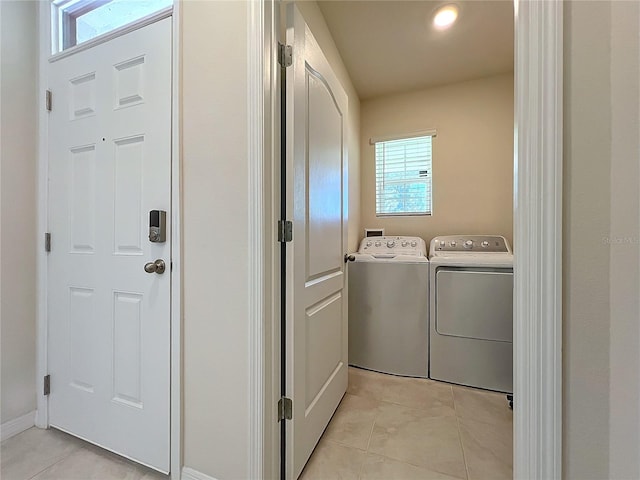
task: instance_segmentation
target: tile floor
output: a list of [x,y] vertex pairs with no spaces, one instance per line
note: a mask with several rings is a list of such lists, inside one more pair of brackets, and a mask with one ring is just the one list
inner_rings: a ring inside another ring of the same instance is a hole
[[512,479],[512,415],[504,395],[422,379],[403,378],[350,368],[348,390],[301,476],[301,480],[356,479],[368,480],[451,479],[490,480]]
[[[349,372],[349,389],[301,476],[301,480],[333,480],[344,479],[383,480],[438,479],[500,480],[512,478],[512,412],[507,407],[504,395],[449,385],[428,380],[401,378],[351,368]],[[165,476],[58,431],[32,428],[1,443],[1,460],[0,479],[7,480],[168,480]]]
[[163,475],[54,429],[46,430],[32,428],[1,443],[0,450],[1,465],[0,476],[1,480],[157,480],[168,480],[167,476]]

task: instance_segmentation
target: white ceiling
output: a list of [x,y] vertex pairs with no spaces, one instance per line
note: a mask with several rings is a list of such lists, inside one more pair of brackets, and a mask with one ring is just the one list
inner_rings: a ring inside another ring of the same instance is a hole
[[447,30],[437,31],[432,26],[433,13],[438,7],[452,2],[424,0],[416,1],[332,1],[318,1],[320,8],[360,98],[365,99],[388,94],[415,90],[513,71],[514,46],[513,42],[514,28],[513,1],[470,0],[453,2],[460,7],[458,21]]

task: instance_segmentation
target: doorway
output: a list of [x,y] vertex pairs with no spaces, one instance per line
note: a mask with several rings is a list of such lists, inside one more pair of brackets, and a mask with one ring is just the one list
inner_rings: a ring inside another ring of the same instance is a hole
[[[515,342],[520,345],[515,364],[519,377],[515,388],[523,398],[516,423],[533,425],[541,415],[546,419],[536,428],[536,436],[545,432],[552,442],[534,447],[526,437],[520,437],[517,442],[516,465],[535,476],[540,476],[540,471],[548,472],[547,476],[556,477],[559,473],[559,421],[558,408],[560,399],[558,354],[552,358],[544,355],[544,345],[557,352],[560,320],[558,244],[554,247],[545,243],[547,251],[552,252],[556,260],[552,262],[548,255],[535,259],[529,254],[542,248],[542,244],[535,245],[525,237],[533,232],[552,232],[553,238],[559,238],[558,220],[560,213],[558,201],[561,157],[558,147],[561,143],[557,119],[561,117],[557,99],[561,97],[561,61],[561,9],[557,5],[523,4],[516,2],[516,22],[519,26],[515,68],[518,85],[516,107],[517,129],[516,156],[516,210],[522,212],[522,217],[516,216],[515,240],[516,250],[520,252],[519,268],[527,267],[527,271],[516,269]],[[555,195],[553,203],[538,206],[523,194],[525,185],[529,194],[546,184],[550,185],[544,194]],[[540,330],[540,319],[525,306],[546,305],[554,314],[544,320],[548,328]],[[532,384],[532,378],[538,378],[541,371],[552,372],[543,382],[553,393],[542,398],[534,394],[540,387],[540,383]],[[533,106],[534,102],[545,103],[550,118],[554,115],[554,130],[545,126],[545,120],[538,109]],[[550,289],[542,290],[528,283],[535,275],[549,279]],[[541,137],[535,134],[534,124],[539,128],[550,149],[547,157],[539,157]],[[547,42],[550,57],[538,57],[534,49],[543,42]],[[543,81],[533,84],[526,81],[531,71],[543,73]],[[535,221],[531,215],[538,207],[545,215],[541,221]],[[522,177],[525,168],[530,178],[536,178],[542,183],[533,185]],[[552,462],[547,461],[546,451],[553,451]],[[556,100],[547,104],[544,92]],[[521,363],[527,354],[530,360],[528,364]],[[541,160],[547,167],[542,171]],[[525,330],[531,335],[525,337]]]

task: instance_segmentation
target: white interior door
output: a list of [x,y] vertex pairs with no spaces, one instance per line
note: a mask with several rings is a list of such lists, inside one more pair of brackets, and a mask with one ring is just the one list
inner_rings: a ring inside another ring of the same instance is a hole
[[295,5],[289,5],[287,12],[287,43],[293,46],[293,64],[286,72],[287,104],[287,207],[289,218],[293,218],[293,240],[287,256],[287,391],[293,402],[293,417],[287,428],[287,477],[297,479],[347,388],[347,307],[344,258],[347,228],[347,158],[346,135],[347,96]]
[[[53,105],[49,120],[49,228],[52,236],[48,284],[48,364],[51,381],[49,413],[50,425],[166,473],[169,469],[170,317],[170,245],[171,85],[171,18],[166,19],[52,63],[49,68]],[[167,218],[166,242],[153,244],[148,237],[149,211],[164,210]],[[146,273],[144,265],[159,258],[166,262],[165,273]]]

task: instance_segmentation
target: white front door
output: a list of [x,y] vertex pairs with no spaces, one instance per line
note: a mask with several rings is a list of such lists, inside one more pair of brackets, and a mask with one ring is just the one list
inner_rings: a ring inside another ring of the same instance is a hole
[[[52,236],[48,267],[48,365],[51,381],[49,404],[50,425],[163,472],[169,472],[170,313],[171,217],[171,17],[49,64],[49,78],[53,99],[49,120],[49,227]],[[153,244],[148,238],[150,210],[166,211],[166,242]],[[165,273],[146,273],[144,266],[158,258],[166,263]]]
[[347,306],[344,259],[347,228],[347,151],[346,140],[347,96],[295,5],[289,5],[287,12],[287,43],[293,46],[293,65],[286,71],[287,197],[288,218],[293,219],[293,239],[287,254],[287,392],[293,402],[293,417],[286,431],[287,479],[298,477],[346,391],[348,370],[347,353]]

